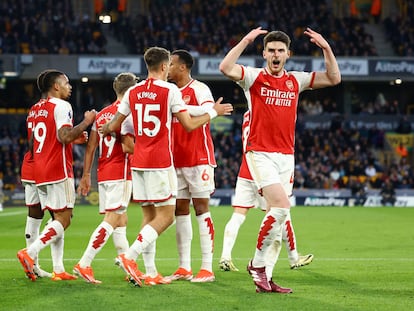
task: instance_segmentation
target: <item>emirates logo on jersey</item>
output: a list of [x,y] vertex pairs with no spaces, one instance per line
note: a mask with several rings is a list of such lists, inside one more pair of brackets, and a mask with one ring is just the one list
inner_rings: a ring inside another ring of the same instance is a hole
[[188,105],[190,103],[191,97],[189,95],[185,95],[183,98],[183,101],[186,102],[184,103]]
[[286,83],[286,85],[289,90],[293,90],[294,88],[293,82],[291,80],[287,80]]

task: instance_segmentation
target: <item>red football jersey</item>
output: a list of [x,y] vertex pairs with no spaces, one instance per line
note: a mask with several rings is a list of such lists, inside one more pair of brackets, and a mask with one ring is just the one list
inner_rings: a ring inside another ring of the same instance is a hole
[[[190,132],[186,131],[176,118],[173,118],[173,142],[174,166],[178,168],[185,167],[190,167],[200,165],[208,164],[215,167],[216,163],[214,155],[214,146],[210,131],[210,124],[208,123]],[[180,89],[184,101],[186,105],[201,106],[207,104],[214,105],[214,100],[211,92],[207,85],[197,80],[191,80],[187,85]]]
[[62,144],[58,138],[58,130],[65,126],[73,127],[73,112],[70,103],[64,100],[56,98],[49,98],[39,105],[36,105],[33,110],[33,150],[35,166],[35,182],[39,185],[60,182],[68,178],[73,178],[73,163],[72,144]]
[[[31,151],[29,151],[25,153],[21,169],[21,181],[26,182],[33,183],[35,182],[34,171],[34,159],[32,154]],[[28,141],[30,141],[32,137],[33,129],[34,117],[33,119],[34,114],[33,110],[35,109],[36,105],[40,105],[41,103],[45,102],[45,99],[41,99],[34,105],[33,105],[29,111],[26,121],[27,137]]]
[[171,131],[172,113],[187,111],[179,90],[174,84],[161,80],[149,78],[130,88],[125,94],[117,110],[124,115],[132,114],[135,140],[134,152],[131,163],[131,168],[139,170],[148,170],[165,169],[173,166],[172,143],[172,135]]
[[[131,175],[128,157],[128,154],[124,153],[122,149],[121,134],[121,130],[119,129],[103,138],[101,135],[98,135],[99,139],[99,150],[97,174],[97,179],[98,183],[102,182],[118,180],[131,180]],[[91,130],[96,131],[98,128],[112,119],[117,111],[120,103],[119,101],[115,101],[115,102],[101,110],[96,116],[96,118]]]
[[[244,113],[243,118],[242,128],[242,132],[241,139],[242,137],[243,151],[245,148],[245,144],[249,135],[250,127],[250,112],[248,111]],[[238,177],[243,178],[249,180],[253,180],[253,177],[252,177],[245,158],[245,153],[243,152],[241,165],[240,166],[239,170]]]
[[245,145],[245,151],[279,152],[285,154],[294,154],[294,137],[297,114],[297,106],[300,92],[307,89],[311,89],[314,77],[314,73],[304,72],[289,72],[285,71],[281,77],[277,77],[269,73],[266,69],[247,67],[242,66],[243,72],[242,78],[238,83],[244,90],[250,113],[250,132]]

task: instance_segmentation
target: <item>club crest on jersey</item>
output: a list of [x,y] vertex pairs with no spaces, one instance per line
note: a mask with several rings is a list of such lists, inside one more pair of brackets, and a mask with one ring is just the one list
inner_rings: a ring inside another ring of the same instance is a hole
[[189,104],[191,99],[192,98],[188,95],[185,95],[183,98],[183,102],[184,100],[185,104]]
[[286,83],[286,85],[289,90],[293,90],[294,88],[293,82],[291,80],[287,80]]

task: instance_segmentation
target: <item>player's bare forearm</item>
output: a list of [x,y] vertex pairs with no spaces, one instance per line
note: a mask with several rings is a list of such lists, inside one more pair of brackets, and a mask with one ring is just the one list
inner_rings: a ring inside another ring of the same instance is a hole
[[341,81],[341,76],[339,67],[335,56],[328,42],[324,39],[322,35],[311,29],[307,28],[304,32],[310,39],[310,41],[322,49],[324,56],[326,71],[324,72],[318,72],[315,78],[313,88],[319,88],[329,86],[338,85]]
[[83,121],[74,127],[65,126],[60,128],[58,132],[59,140],[64,144],[68,144],[73,142],[80,137],[87,128],[90,125]]
[[132,154],[134,153],[134,139],[132,136],[128,135],[123,135],[121,139],[122,147],[123,152],[125,153]]
[[84,136],[84,133],[88,127],[90,125],[94,122],[96,114],[96,110],[92,110],[90,111],[86,111],[84,114],[84,119],[79,124],[74,127],[65,126],[60,128],[58,131],[58,135],[59,139],[63,144],[67,144],[72,143],[77,139],[82,136]]

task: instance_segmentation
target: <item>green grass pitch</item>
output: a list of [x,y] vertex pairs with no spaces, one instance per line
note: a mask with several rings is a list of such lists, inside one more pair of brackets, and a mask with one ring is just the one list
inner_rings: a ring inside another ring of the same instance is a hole
[[[248,261],[253,255],[258,230],[263,214],[259,209],[250,211],[240,231],[233,253],[233,259],[240,272],[222,272],[217,268],[221,250],[224,227],[232,212],[229,206],[211,207],[216,231],[214,261],[215,282],[204,284],[179,281],[169,285],[135,288],[125,282],[123,272],[114,265],[115,250],[111,238],[92,263],[96,277],[104,283],[97,285],[89,284],[80,279],[66,282],[53,282],[47,278],[31,282],[26,278],[15,253],[25,246],[24,231],[27,208],[7,208],[0,215],[0,310],[193,310],[377,310],[414,310],[414,208],[312,207],[294,207],[291,212],[296,233],[299,251],[304,254],[312,252],[315,256],[314,263],[297,270],[290,270],[284,245],[274,273],[274,278],[280,285],[292,287],[295,293],[289,295],[273,294],[257,294],[253,283],[245,268]],[[95,206],[76,206],[71,227],[65,233],[65,268],[70,272],[83,253],[92,232],[102,219]],[[175,271],[178,262],[174,226],[159,237],[157,244],[157,267],[162,274],[167,275]],[[128,238],[131,243],[138,232],[141,221],[141,211],[139,205],[131,204],[128,211],[129,217]],[[195,274],[200,267],[200,253],[197,222],[193,219],[194,235],[192,253],[192,267]],[[50,247],[40,253],[41,266],[46,270],[51,270]],[[137,263],[143,268],[142,258]]]

